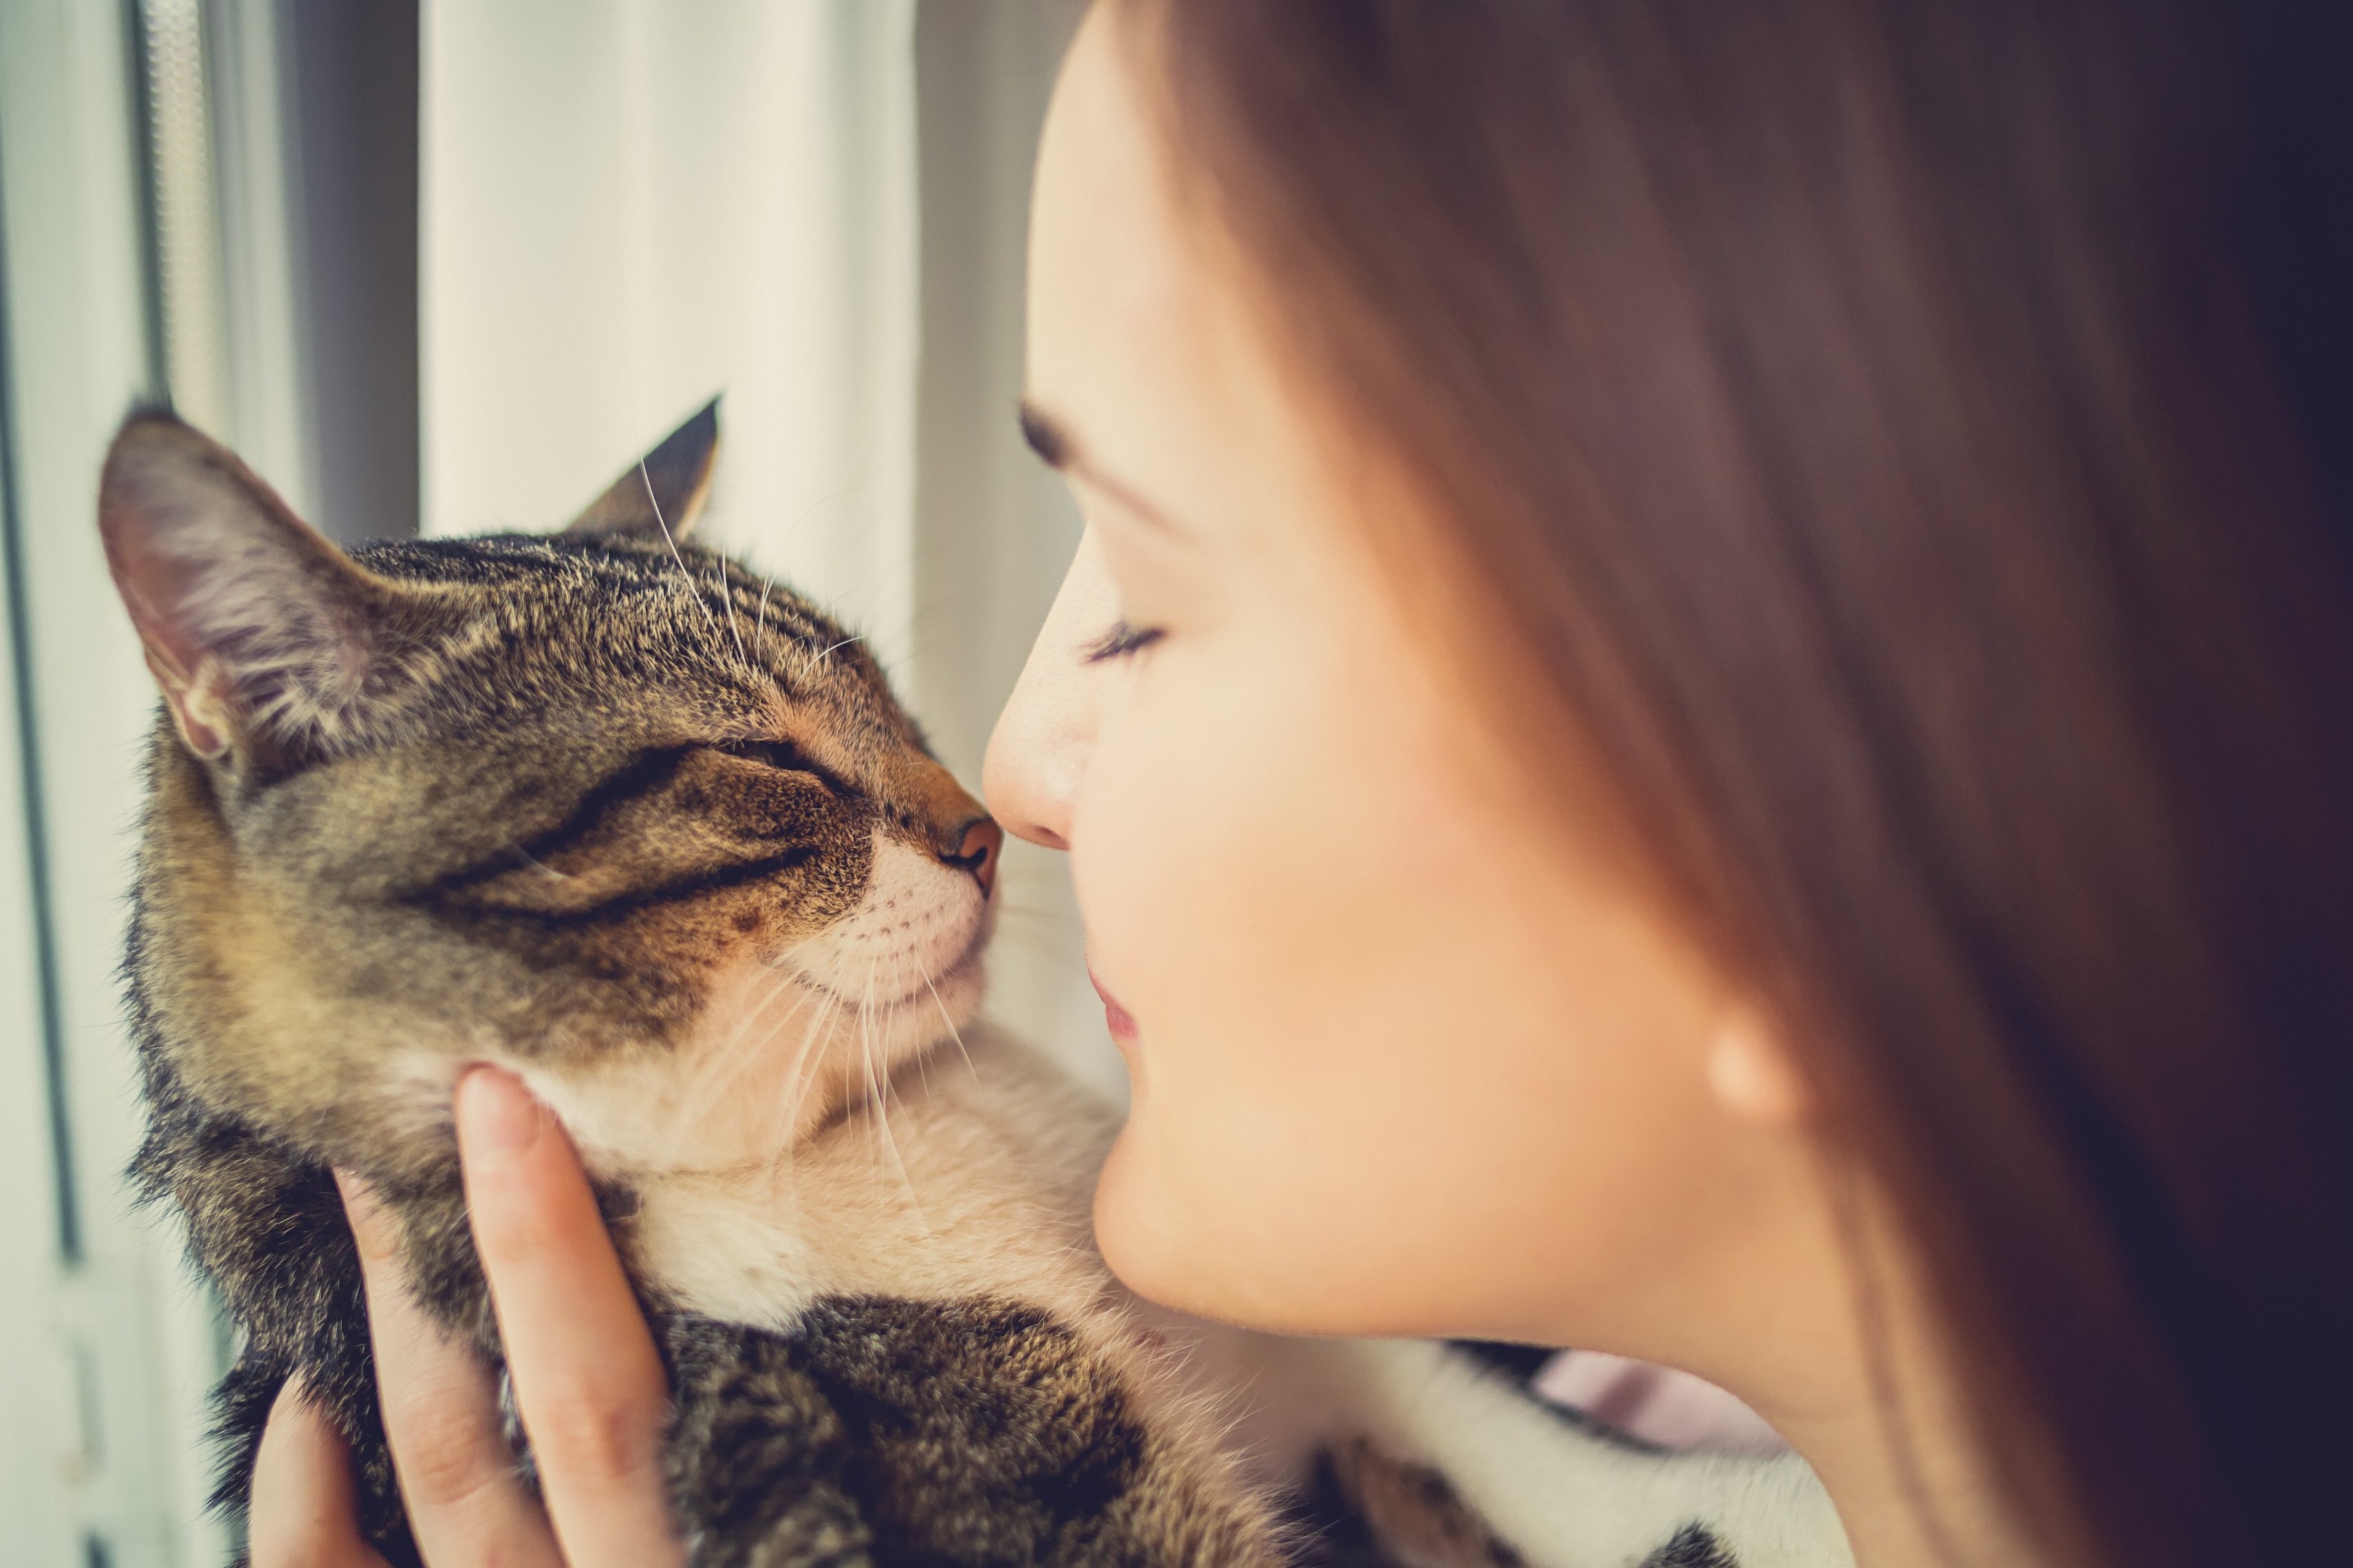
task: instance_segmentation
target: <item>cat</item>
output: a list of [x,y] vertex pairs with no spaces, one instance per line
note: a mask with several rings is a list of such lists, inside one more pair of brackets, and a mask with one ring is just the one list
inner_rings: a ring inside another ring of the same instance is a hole
[[294,1374],[350,1441],[362,1532],[397,1568],[417,1563],[380,1424],[358,1263],[330,1168],[364,1176],[399,1227],[405,1276],[442,1328],[496,1364],[501,1346],[465,1216],[448,1108],[454,1079],[474,1062],[512,1068],[559,1115],[581,1152],[674,1385],[666,1468],[695,1564],[1390,1563],[1788,1568],[1847,1561],[1834,1514],[1800,1462],[1657,1454],[1540,1406],[1444,1346],[1281,1340],[1182,1319],[1131,1298],[1105,1270],[1090,1237],[1091,1189],[1117,1119],[1063,1072],[979,1018],[1000,830],[932,755],[864,644],[807,600],[691,542],[717,451],[716,402],[690,419],[558,533],[332,545],[225,448],[163,411],[134,411],[106,458],[99,517],[109,564],[161,690],[125,972],[151,1127],[132,1172],[142,1193],[175,1209],[242,1338],[218,1396],[222,1507],[242,1510],[268,1411]]

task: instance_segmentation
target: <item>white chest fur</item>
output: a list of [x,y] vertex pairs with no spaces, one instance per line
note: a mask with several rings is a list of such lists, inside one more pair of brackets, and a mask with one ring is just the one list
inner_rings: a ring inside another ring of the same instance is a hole
[[1115,1127],[1102,1107],[1012,1041],[986,1028],[967,1031],[963,1044],[902,1067],[881,1095],[866,1100],[774,1160],[636,1175],[641,1207],[633,1229],[637,1260],[648,1279],[688,1308],[716,1317],[788,1331],[813,1299],[828,1294],[871,1294],[936,1299],[979,1295],[1022,1301],[1075,1320],[1102,1313],[1114,1289],[1092,1247],[1088,1227],[1093,1175]]

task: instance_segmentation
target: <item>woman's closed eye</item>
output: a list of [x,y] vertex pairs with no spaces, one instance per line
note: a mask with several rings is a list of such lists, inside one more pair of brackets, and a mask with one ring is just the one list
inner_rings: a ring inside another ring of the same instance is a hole
[[1166,635],[1162,628],[1134,626],[1123,617],[1117,621],[1087,648],[1086,663],[1098,663],[1129,657],[1160,640]]

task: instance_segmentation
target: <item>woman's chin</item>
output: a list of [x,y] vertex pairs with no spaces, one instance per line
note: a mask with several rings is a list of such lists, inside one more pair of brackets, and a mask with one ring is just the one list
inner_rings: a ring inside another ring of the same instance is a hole
[[1137,1117],[1132,1116],[1107,1159],[1098,1180],[1094,1206],[1096,1242],[1111,1271],[1133,1292],[1149,1301],[1194,1315],[1221,1320],[1238,1319],[1226,1288],[1234,1259],[1200,1246],[1198,1230],[1173,1194]]
[[1274,1333],[1366,1335],[1401,1331],[1383,1319],[1365,1315],[1381,1304],[1359,1293],[1324,1288],[1330,1273],[1317,1262],[1328,1250],[1311,1237],[1286,1237],[1263,1204],[1246,1213],[1227,1213],[1228,1205],[1203,1202],[1156,1154],[1149,1129],[1132,1120],[1115,1144],[1099,1177],[1094,1207],[1096,1242],[1109,1268],[1126,1288],[1148,1301],[1194,1316]]

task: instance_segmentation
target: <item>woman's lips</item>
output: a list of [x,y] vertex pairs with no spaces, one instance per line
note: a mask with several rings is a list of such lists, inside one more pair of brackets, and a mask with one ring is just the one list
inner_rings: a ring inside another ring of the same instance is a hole
[[1103,1004],[1107,1027],[1114,1041],[1124,1048],[1135,1045],[1138,1034],[1136,1023],[1133,1017],[1109,992],[1090,970],[1088,977]]

